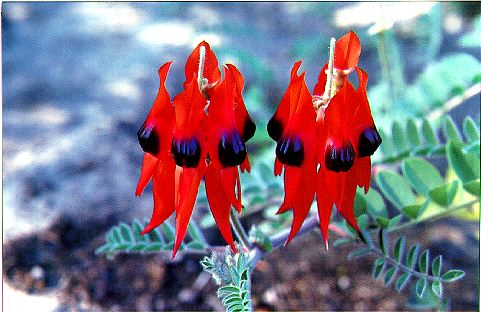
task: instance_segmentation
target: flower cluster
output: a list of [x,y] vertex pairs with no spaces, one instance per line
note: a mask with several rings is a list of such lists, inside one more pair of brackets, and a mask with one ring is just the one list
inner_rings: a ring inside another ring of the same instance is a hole
[[[381,143],[381,139],[373,121],[366,92],[368,76],[358,65],[361,48],[358,37],[352,31],[335,42],[331,42],[331,55],[329,63],[325,64],[319,75],[318,81],[311,96],[305,82],[305,73],[297,74],[302,62],[297,62],[292,69],[290,83],[274,115],[268,123],[268,133],[277,143],[274,170],[275,175],[280,175],[284,167],[285,197],[278,214],[293,209],[293,223],[286,244],[296,235],[308,213],[313,200],[316,195],[320,225],[326,247],[328,239],[328,228],[333,204],[352,227],[360,231],[354,214],[353,205],[357,186],[362,186],[367,193],[370,184],[371,168],[370,156],[374,153]],[[360,85],[356,89],[347,77],[355,71]]]
[[246,109],[242,96],[244,81],[242,76],[236,67],[230,64],[223,67],[224,73],[223,79],[214,53],[206,42],[201,42],[188,57],[185,67],[185,75],[184,90],[171,101],[165,83],[171,63],[170,61],[159,68],[160,87],[152,108],[137,134],[139,142],[144,152],[144,157],[140,177],[135,194],[139,197],[149,181],[153,180],[154,209],[151,220],[141,234],[147,233],[161,224],[175,212],[176,216],[176,232],[173,253],[174,257],[185,235],[195,202],[201,180],[205,177],[205,186],[210,208],[221,233],[227,242],[235,250],[230,224],[231,204],[240,213],[242,208],[240,179],[238,169],[251,171],[245,143],[253,136],[256,128]]

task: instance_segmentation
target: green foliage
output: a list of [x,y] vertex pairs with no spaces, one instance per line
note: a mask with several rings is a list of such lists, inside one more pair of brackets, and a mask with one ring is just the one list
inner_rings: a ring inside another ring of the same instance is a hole
[[224,253],[213,252],[212,257],[206,257],[200,262],[204,270],[210,273],[218,285],[217,295],[228,312],[248,312],[252,310],[250,291],[251,280],[250,279],[251,271],[248,253],[241,253],[233,254],[228,246]]
[[[383,141],[380,149],[382,156],[373,163],[394,163],[410,156],[421,156],[425,157],[440,156],[445,154],[445,145],[442,141],[436,134],[439,130],[447,140],[451,141],[464,151],[475,154],[479,157],[479,140],[480,132],[478,127],[471,117],[467,117],[463,123],[463,130],[464,140],[459,130],[449,116],[444,118],[441,129],[438,127],[434,128],[428,120],[424,119],[416,122],[412,119],[408,119],[405,130],[398,121],[393,122],[392,127],[391,135],[388,135],[384,130],[379,130]],[[406,143],[411,141],[411,146]]]
[[[143,225],[139,220],[134,220],[130,226],[125,223],[121,223],[111,228],[106,235],[106,243],[96,250],[96,254],[106,254],[110,256],[120,252],[135,253],[139,252],[143,253],[169,251],[173,249],[175,238],[175,232],[173,228],[167,221],[147,234],[140,235],[141,230],[149,223],[145,222]],[[208,246],[207,242],[202,232],[194,220],[190,220],[188,231],[191,240],[186,244],[181,245],[180,250],[191,251],[196,251],[205,250]]]
[[478,15],[474,21],[473,23],[473,27],[471,31],[466,33],[460,38],[459,43],[462,47],[469,48],[474,48],[478,49],[480,48],[481,28],[481,15]]
[[[463,270],[452,270],[448,271],[441,276],[442,266],[442,257],[438,256],[430,263],[429,254],[429,250],[425,250],[418,258],[420,248],[418,244],[411,246],[405,258],[403,258],[406,246],[406,238],[403,236],[397,239],[392,250],[392,256],[388,244],[388,236],[385,230],[381,229],[379,237],[379,248],[373,245],[367,248],[362,248],[356,249],[350,254],[363,255],[373,253],[378,256],[373,265],[372,275],[374,279],[382,278],[385,286],[390,286],[393,282],[398,292],[402,291],[412,279],[417,280],[415,283],[415,292],[419,298],[423,298],[427,289],[430,287],[434,294],[440,298],[443,296],[443,283],[458,280],[464,276]],[[431,268],[431,275],[428,269]],[[418,265],[416,270],[416,262]]]

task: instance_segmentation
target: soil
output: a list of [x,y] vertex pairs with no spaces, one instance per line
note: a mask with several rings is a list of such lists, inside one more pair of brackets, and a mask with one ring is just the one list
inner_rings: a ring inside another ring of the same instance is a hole
[[[71,219],[61,218],[44,231],[11,241],[4,246],[3,269],[7,284],[31,294],[56,294],[60,300],[59,311],[107,311],[222,310],[222,305],[215,295],[216,286],[207,273],[203,272],[199,264],[200,256],[179,254],[174,262],[169,261],[170,252],[154,255],[119,254],[113,260],[93,253],[104,241],[102,232],[108,230],[111,224],[80,224]],[[252,296],[255,309],[261,311],[297,310],[308,311],[360,310],[381,311],[405,310],[409,290],[397,293],[393,286],[385,287],[380,280],[374,280],[371,276],[373,257],[366,257],[348,261],[347,254],[353,247],[346,246],[324,250],[319,232],[315,231],[297,238],[286,247],[277,249],[259,262],[254,272],[252,282]],[[452,298],[451,305],[452,310],[478,310],[479,279],[478,261],[479,252],[474,233],[478,231],[476,224],[448,219],[448,222],[437,222],[407,233],[408,241],[416,241],[415,236],[427,238],[432,255],[443,254],[444,268],[457,267],[465,269],[467,274],[463,280],[446,286],[444,292]]]

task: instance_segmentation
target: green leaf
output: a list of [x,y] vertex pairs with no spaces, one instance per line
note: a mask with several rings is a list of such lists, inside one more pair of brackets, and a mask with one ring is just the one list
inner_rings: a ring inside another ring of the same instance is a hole
[[401,263],[404,252],[405,246],[405,237],[403,236],[397,240],[395,244],[393,252],[394,256],[394,259],[399,263]]
[[364,256],[369,254],[370,253],[370,249],[368,248],[360,248],[353,251],[348,254],[348,260],[352,260],[352,259]]
[[463,183],[470,182],[479,178],[480,176],[480,168],[479,157],[476,155],[471,153],[467,154],[462,151],[462,145],[456,142],[448,142],[446,146],[447,157],[450,165],[454,170]]
[[480,179],[479,179],[463,184],[463,188],[468,192],[471,194],[479,197],[480,195]]
[[445,282],[453,282],[458,280],[464,277],[465,273],[464,271],[460,270],[449,270],[449,271],[443,274],[442,276],[442,280]]
[[141,251],[145,249],[148,244],[146,243],[136,243],[138,244],[131,245],[126,249],[129,251]]
[[197,241],[201,243],[205,246],[207,243],[207,242],[202,232],[202,231],[194,220],[190,220],[188,227],[188,232],[191,237],[193,241]]
[[110,229],[106,236],[106,239],[109,244],[121,244],[120,235],[118,235],[117,229],[118,228],[114,227]]
[[411,273],[403,273],[399,278],[396,283],[396,290],[399,292],[403,290],[409,281],[411,276]]
[[440,255],[433,260],[431,265],[431,269],[433,276],[440,276],[442,265],[442,256]]
[[192,241],[188,243],[185,246],[186,249],[192,249],[199,250],[203,250],[206,246],[203,242],[197,241]]
[[96,249],[95,254],[107,253],[110,249],[110,246],[112,245],[106,244],[102,246],[100,246],[100,247]]
[[254,225],[249,232],[249,240],[255,245],[259,247],[262,251],[266,252],[270,252],[273,248],[272,243],[268,235],[267,235],[257,227]]
[[393,143],[389,136],[381,129],[378,129],[380,135],[382,139],[382,143],[380,146],[381,152],[382,150],[383,155],[388,156],[394,155],[395,153],[395,148]]
[[387,214],[386,207],[381,195],[375,189],[371,188],[367,194],[363,194],[364,198],[366,202],[366,212],[374,219],[377,217],[387,217]]
[[402,153],[409,149],[404,132],[400,123],[396,121],[395,121],[392,126],[392,132],[393,142],[395,142],[395,147],[398,153]]
[[480,140],[480,132],[473,119],[469,116],[467,116],[464,121],[463,124],[463,132],[467,142],[479,142]]
[[138,242],[148,242],[149,240],[148,236],[146,235],[140,235],[140,234],[142,230],[142,225],[139,220],[135,219],[132,223],[132,231],[134,235],[135,240]]
[[456,194],[458,189],[459,182],[458,180],[454,180],[454,181],[446,183],[446,184],[439,186],[429,191],[428,195],[430,199],[434,201],[437,204],[442,206],[447,207],[451,204]]
[[122,237],[120,231],[120,229],[116,226],[111,229],[112,233],[113,239],[116,244],[122,244],[123,242]]
[[462,142],[463,142],[461,135],[454,122],[452,118],[448,115],[445,117],[444,124],[444,134],[447,142],[449,140],[453,141]]
[[148,233],[148,235],[144,234],[144,236],[146,236],[153,242],[158,242],[162,244],[165,244],[165,242],[161,232],[160,231],[158,226]]
[[403,177],[392,171],[388,170],[380,171],[376,176],[376,181],[384,195],[395,205],[400,209],[402,208],[416,203],[416,199],[407,181]]
[[124,241],[128,243],[132,243],[134,241],[133,234],[130,229],[128,225],[124,223],[120,223],[119,226],[120,233],[123,240]]
[[408,140],[409,139],[412,148],[418,148],[421,144],[421,140],[419,134],[418,129],[415,122],[411,117],[407,121],[406,132]]
[[408,255],[406,261],[406,266],[410,268],[411,270],[414,269],[414,266],[416,262],[419,252],[420,247],[419,244],[416,244],[411,247],[408,253]]
[[440,298],[442,298],[443,291],[443,287],[442,283],[438,280],[435,281],[434,280],[431,286],[432,291]]
[[435,132],[432,127],[430,123],[427,119],[424,119],[422,123],[422,132],[424,139],[428,144],[433,145],[437,145],[438,143],[437,136],[436,138]]
[[402,214],[398,214],[400,215],[397,215],[389,220],[388,227],[389,228],[393,227],[393,226],[397,225],[402,218]]
[[171,242],[175,241],[175,231],[171,225],[166,221],[160,226],[162,227],[162,231],[167,242]]
[[429,257],[429,250],[425,250],[421,255],[418,263],[420,272],[426,273],[426,275],[428,271]]
[[[163,250],[162,245],[163,244],[157,243],[151,243],[146,246],[145,247],[142,251],[147,252],[155,252]],[[171,249],[170,247],[169,249]]]
[[414,219],[418,217],[423,206],[423,205],[418,204],[420,205],[410,205],[402,208],[402,211],[404,215],[411,219]]
[[381,249],[384,255],[387,256],[389,255],[389,241],[387,235],[387,231],[382,228],[381,228],[379,232],[379,236],[380,244]]
[[424,294],[426,287],[427,281],[425,277],[424,278],[420,278],[417,282],[415,287],[416,291],[416,295],[420,298],[421,298],[425,295]]
[[389,286],[392,282],[394,279],[397,272],[396,267],[392,267],[387,270],[386,271],[384,279],[384,282],[385,286]]
[[347,244],[353,242],[353,240],[351,239],[336,239],[338,240],[334,241],[333,246],[335,247],[339,247]]
[[381,227],[386,228],[388,228],[390,219],[383,217],[377,217],[375,220],[376,224],[377,224]]
[[419,193],[425,196],[428,196],[429,191],[443,184],[444,181],[437,169],[431,164],[427,161],[421,158],[414,157],[404,160],[401,167],[403,174],[408,180],[411,186]]
[[375,279],[379,277],[381,274],[385,265],[385,261],[384,258],[377,258],[374,263],[372,275]]

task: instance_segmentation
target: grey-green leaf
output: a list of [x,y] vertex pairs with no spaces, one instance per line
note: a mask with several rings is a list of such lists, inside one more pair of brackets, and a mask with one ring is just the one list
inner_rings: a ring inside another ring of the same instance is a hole
[[395,260],[399,263],[401,263],[404,252],[405,246],[405,237],[403,236],[397,240],[395,244],[393,252]]
[[422,125],[422,131],[424,139],[428,144],[433,145],[437,145],[438,143],[438,141],[434,131],[430,123],[427,119],[424,119]]
[[444,126],[444,134],[447,142],[449,140],[453,141],[462,142],[463,141],[458,129],[457,128],[452,118],[448,115],[445,117]]
[[382,139],[382,143],[380,146],[380,148],[384,156],[391,156],[395,154],[395,148],[393,143],[389,136],[381,129],[378,129],[380,135]]
[[374,263],[373,270],[372,274],[373,278],[378,278],[381,274],[383,270],[385,263],[385,262],[384,258],[377,258]]
[[480,165],[479,158],[476,154],[470,153],[464,153],[462,150],[462,145],[456,142],[448,142],[446,146],[446,154],[450,165],[454,170],[463,183],[470,182],[479,178],[480,176]]
[[420,298],[422,298],[424,294],[426,287],[427,281],[425,277],[424,278],[420,278],[417,282],[415,287],[416,291],[416,295]]
[[442,257],[443,256],[439,255],[432,261],[431,268],[432,274],[435,276],[440,276],[442,265]]
[[370,250],[369,248],[360,248],[353,251],[348,254],[348,260],[351,260],[355,258],[364,256],[368,254],[369,254]]
[[412,148],[418,148],[421,144],[421,140],[419,134],[418,129],[415,122],[411,117],[407,121],[406,132]]
[[442,283],[438,280],[435,281],[434,280],[431,286],[433,292],[440,298],[442,298],[443,292],[443,287]]
[[454,181],[446,183],[446,184],[439,186],[429,191],[428,195],[430,199],[436,203],[437,204],[442,206],[447,207],[451,204],[456,194],[458,189],[459,182],[458,180],[454,180]]
[[445,282],[453,282],[458,280],[464,277],[465,273],[464,271],[460,270],[449,270],[449,271],[443,274],[442,276],[442,280]]
[[415,196],[410,187],[407,181],[401,176],[395,172],[390,170],[386,170],[379,172],[376,176],[376,181],[384,195],[396,206],[400,209],[407,206],[411,205],[416,204],[416,200]]
[[479,142],[480,140],[480,132],[474,120],[469,116],[467,116],[464,121],[463,124],[463,132],[467,142]]
[[408,150],[409,149],[405,135],[401,125],[399,122],[395,121],[392,126],[392,132],[393,142],[395,142],[395,147],[398,153],[402,153]]
[[398,279],[396,283],[396,290],[399,292],[403,290],[409,281],[411,276],[411,274],[409,273],[403,273]]
[[379,232],[379,234],[380,246],[382,251],[385,256],[389,255],[389,242],[387,232],[384,228],[381,228]]
[[477,179],[467,183],[463,184],[463,188],[469,193],[471,194],[479,197],[480,195],[480,179]]
[[124,223],[120,223],[119,226],[120,233],[123,240],[124,241],[128,243],[132,243],[134,241],[134,237],[128,225]]
[[396,267],[392,267],[387,270],[386,271],[384,279],[384,284],[387,286],[389,286],[392,282],[394,279],[397,272]]
[[419,268],[420,272],[426,273],[428,272],[429,256],[429,251],[427,248],[421,255],[419,259]]
[[403,174],[407,179],[410,185],[419,193],[425,196],[428,196],[429,191],[443,184],[444,180],[441,176],[438,170],[430,163],[422,158],[414,157],[404,160],[401,167]]
[[419,252],[420,247],[419,244],[415,244],[417,245],[412,246],[409,251],[408,254],[406,261],[406,266],[410,268],[410,269],[414,269],[414,266],[416,262]]

